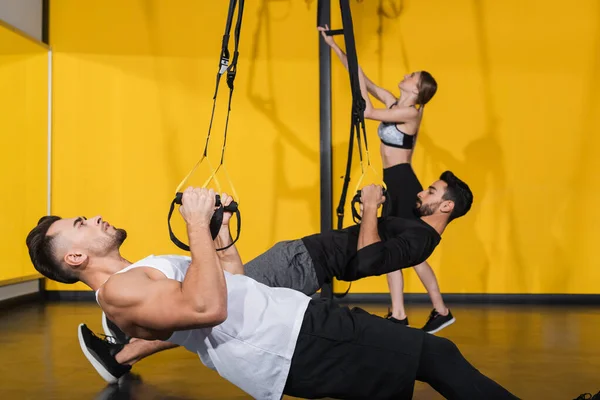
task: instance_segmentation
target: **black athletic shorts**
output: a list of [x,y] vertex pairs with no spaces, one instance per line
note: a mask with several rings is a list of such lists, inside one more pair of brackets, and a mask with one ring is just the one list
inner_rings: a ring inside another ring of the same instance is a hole
[[311,300],[306,312],[296,345],[284,393],[291,396],[309,399],[327,397],[341,399],[411,399],[412,396],[424,338],[428,334],[421,330],[404,326],[371,314],[359,308],[342,307],[328,300]]
[[414,212],[416,206],[417,194],[423,190],[423,188],[416,175],[410,163],[402,163],[383,169],[383,175],[384,181],[387,187],[388,197],[384,206],[384,215],[406,218],[417,218]]

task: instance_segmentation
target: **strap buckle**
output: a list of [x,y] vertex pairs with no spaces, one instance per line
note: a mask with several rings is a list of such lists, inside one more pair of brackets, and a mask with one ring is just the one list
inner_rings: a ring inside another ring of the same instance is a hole
[[228,56],[223,56],[221,57],[220,66],[219,75],[222,75],[228,70],[229,66],[229,60]]

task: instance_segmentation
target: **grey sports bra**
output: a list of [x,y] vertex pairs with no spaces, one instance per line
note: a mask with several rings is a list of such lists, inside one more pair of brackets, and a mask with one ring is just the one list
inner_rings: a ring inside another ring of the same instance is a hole
[[[415,144],[416,139],[416,135],[409,135],[399,130],[396,123],[381,122],[378,128],[378,135],[383,143],[388,146],[405,149],[413,149]],[[389,107],[390,110],[398,102],[396,102]]]
[[378,128],[378,135],[383,143],[388,146],[405,149],[413,149],[415,143],[415,139],[416,135],[409,135],[401,131],[397,128],[396,123],[391,123],[381,122]]

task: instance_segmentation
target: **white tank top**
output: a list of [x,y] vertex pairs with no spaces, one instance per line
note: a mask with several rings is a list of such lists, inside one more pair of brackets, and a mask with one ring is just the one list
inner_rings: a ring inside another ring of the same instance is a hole
[[[210,328],[176,331],[166,341],[180,345],[192,352],[197,353],[204,365],[216,371],[223,377],[257,399],[281,399],[289,371],[297,339],[310,298],[302,293],[288,288],[271,288],[244,275],[235,275],[225,272],[228,300],[228,317],[222,324]],[[183,282],[191,261],[190,257],[172,255],[162,256],[151,255],[118,272],[121,273],[137,267],[152,267],[164,273],[167,278]]]

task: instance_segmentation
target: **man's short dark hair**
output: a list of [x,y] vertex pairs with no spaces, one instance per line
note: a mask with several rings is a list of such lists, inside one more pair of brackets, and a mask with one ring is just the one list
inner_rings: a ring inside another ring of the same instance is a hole
[[38,222],[37,226],[31,230],[27,237],[26,242],[29,252],[30,258],[36,270],[47,278],[58,282],[71,284],[80,281],[76,274],[65,267],[59,259],[55,256],[54,247],[55,236],[50,236],[46,234],[53,223],[61,219],[61,217],[51,215],[42,217]]
[[449,222],[466,214],[470,210],[473,200],[473,195],[468,185],[456,176],[450,171],[446,171],[441,174],[440,179],[446,183],[447,187],[442,199],[445,200],[450,200],[454,202],[454,208],[450,215],[448,222]]

